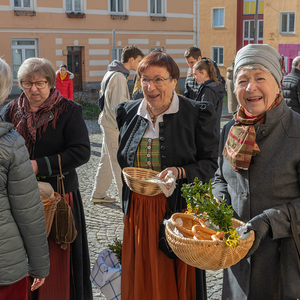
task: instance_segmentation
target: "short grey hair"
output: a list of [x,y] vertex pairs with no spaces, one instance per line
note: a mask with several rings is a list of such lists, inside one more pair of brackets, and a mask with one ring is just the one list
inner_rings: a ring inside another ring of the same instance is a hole
[[236,76],[234,83],[234,92],[236,91],[237,81],[238,74],[241,70],[246,69],[250,70],[255,69],[259,69],[265,72],[267,72],[272,75],[275,81],[277,82],[276,78],[274,76],[269,69],[264,66],[260,64],[250,64],[246,65],[243,65],[238,68],[236,72],[237,75]]
[[295,68],[299,66],[300,62],[300,56],[298,56],[294,58],[292,62],[292,68]]
[[12,86],[12,74],[11,70],[9,66],[4,60],[0,58],[0,100],[0,104],[2,104],[4,100],[10,93]]
[[33,57],[25,60],[20,67],[17,75],[20,88],[23,89],[21,85],[22,80],[23,81],[30,81],[35,75],[39,75],[46,78],[51,89],[55,86],[56,74],[52,64],[48,59],[42,58]]

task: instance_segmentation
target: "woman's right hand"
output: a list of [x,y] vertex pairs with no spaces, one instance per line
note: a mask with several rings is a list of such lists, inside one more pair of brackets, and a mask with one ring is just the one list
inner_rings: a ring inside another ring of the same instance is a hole
[[31,160],[31,163],[35,174],[36,176],[39,172],[38,166],[36,160]]

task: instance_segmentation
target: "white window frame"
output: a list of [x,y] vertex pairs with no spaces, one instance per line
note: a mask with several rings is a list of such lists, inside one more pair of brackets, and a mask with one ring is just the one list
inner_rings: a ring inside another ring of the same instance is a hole
[[[219,7],[217,8],[212,8],[212,14],[211,21],[212,19],[211,26],[213,28],[221,28],[225,26],[225,8],[223,7]],[[214,25],[214,12],[218,10],[219,12],[219,17],[218,24],[216,25]],[[220,11],[223,11],[223,24],[220,24]]]
[[123,11],[118,11],[118,0],[112,0],[116,2],[117,11],[116,9],[116,11],[112,11],[111,8],[111,0],[108,0],[108,5],[110,13],[111,14],[117,14],[124,15],[126,10],[126,5],[125,0],[122,0],[123,6]]
[[[280,12],[280,16],[279,21],[280,22],[279,26],[280,34],[293,34],[295,33],[295,29],[296,25],[295,27],[296,17],[296,12],[294,11],[288,11],[286,12]],[[285,14],[287,14],[287,31],[285,32],[282,31],[282,16]],[[293,31],[289,31],[289,27],[290,15],[293,14],[294,16],[294,29]]]
[[[253,15],[256,13],[249,13],[251,12],[247,13],[244,13],[245,11],[245,2],[249,2],[249,8],[251,11],[251,2],[255,2],[256,4],[256,0],[244,0],[243,2],[243,14],[246,15]],[[259,2],[263,2],[265,0],[259,0]],[[260,14],[262,14],[261,12]]]
[[[148,7],[149,15],[152,16],[164,16],[165,14],[165,0],[161,0],[161,13],[157,13],[157,2],[160,0],[148,0]],[[155,1],[155,13],[151,12],[151,1]]]
[[[83,5],[82,0],[79,0],[80,4],[80,10],[75,10],[75,0],[65,0],[65,11],[68,12],[77,12],[75,13],[79,12],[83,12]],[[72,3],[72,9],[70,10],[67,9],[67,1],[71,1]]]
[[[255,20],[244,20],[243,23],[243,44],[244,46],[244,41],[248,41],[248,44],[250,44],[250,41],[254,41],[254,36],[252,39],[250,36],[250,26],[251,22],[255,23]],[[249,36],[247,37],[245,37],[245,33],[246,23],[248,23],[249,29]],[[258,25],[257,32],[257,41],[263,41],[263,37],[259,37],[259,27]],[[258,23],[263,25],[263,20],[258,20]]]
[[[215,61],[216,62],[218,66],[224,66],[224,48],[223,46],[212,46],[211,49],[211,59]],[[223,60],[221,63],[220,60],[220,49],[222,49],[223,51]],[[215,59],[214,54],[214,49],[217,49],[218,50],[217,59]]]
[[30,7],[24,7],[24,1],[26,0],[21,0],[21,6],[19,7],[20,6],[15,6],[15,4],[14,0],[11,0],[11,7],[15,10],[28,10],[32,11],[33,9],[33,0],[29,0],[30,2]]
[[[35,51],[35,57],[38,57],[38,42],[39,42],[38,38],[11,38],[11,51],[13,51],[15,49],[21,49],[22,51],[21,64],[27,58],[25,54],[25,50],[28,49],[34,49]],[[13,41],[34,41],[34,45],[12,45]],[[14,65],[13,58],[13,53],[12,55],[12,70]],[[13,80],[14,82],[18,81],[16,77],[14,77]]]

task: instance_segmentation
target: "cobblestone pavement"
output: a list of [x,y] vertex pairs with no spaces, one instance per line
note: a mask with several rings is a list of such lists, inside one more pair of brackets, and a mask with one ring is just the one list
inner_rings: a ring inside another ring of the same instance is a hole
[[[89,132],[92,151],[89,162],[77,169],[78,175],[80,182],[80,190],[84,205],[85,214],[89,246],[91,266],[91,269],[101,250],[103,250],[110,243],[112,243],[115,237],[122,239],[123,235],[123,215],[121,209],[121,204],[117,194],[115,183],[113,182],[109,190],[108,195],[117,199],[117,202],[105,204],[104,203],[95,205],[89,202],[94,183],[94,179],[100,158],[102,137],[97,121],[86,121]],[[222,271],[207,271],[207,284],[208,300],[214,300],[221,299],[222,281]],[[105,296],[95,287],[93,285],[93,290],[94,300],[106,300]]]

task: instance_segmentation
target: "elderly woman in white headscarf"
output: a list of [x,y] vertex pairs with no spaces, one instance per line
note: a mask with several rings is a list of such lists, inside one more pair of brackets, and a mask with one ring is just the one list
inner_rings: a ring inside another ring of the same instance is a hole
[[[220,199],[224,194],[228,204],[232,205],[236,218],[246,223],[247,231],[255,230],[255,241],[246,258],[242,259],[239,263],[224,271],[223,288],[223,299],[236,299],[240,300],[249,299],[296,299],[300,297],[300,275],[298,261],[298,255],[295,241],[300,230],[300,115],[288,108],[282,99],[281,84],[283,74],[282,69],[282,60],[278,52],[273,48],[267,45],[247,45],[238,52],[235,60],[234,73],[235,91],[240,106],[232,121],[223,128],[220,144],[218,167],[215,178],[214,195]],[[292,219],[296,221],[294,236],[291,229]]]

